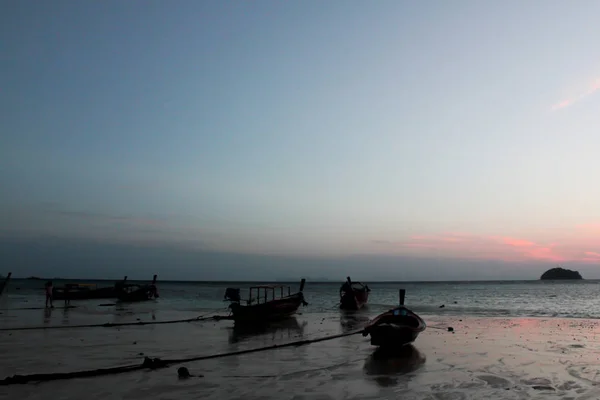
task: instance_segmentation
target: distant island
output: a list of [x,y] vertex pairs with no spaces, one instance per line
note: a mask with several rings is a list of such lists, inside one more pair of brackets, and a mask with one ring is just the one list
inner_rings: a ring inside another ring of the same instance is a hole
[[540,279],[543,280],[581,280],[583,279],[579,272],[559,267],[550,269],[543,273]]

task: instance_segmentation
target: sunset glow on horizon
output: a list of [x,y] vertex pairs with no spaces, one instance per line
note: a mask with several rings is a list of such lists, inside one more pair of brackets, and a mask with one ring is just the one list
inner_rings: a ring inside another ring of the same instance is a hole
[[395,254],[405,254],[427,256],[450,257],[470,259],[495,260],[509,262],[542,261],[557,263],[565,262],[588,263],[600,263],[600,224],[582,224],[567,232],[556,236],[551,240],[536,241],[527,239],[504,236],[482,235],[449,232],[431,235],[413,235],[406,240],[394,241],[373,241],[381,247],[381,251],[390,251]]

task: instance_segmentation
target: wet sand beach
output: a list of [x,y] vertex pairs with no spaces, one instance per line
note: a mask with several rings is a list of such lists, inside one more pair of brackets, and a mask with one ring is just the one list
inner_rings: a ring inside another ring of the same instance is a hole
[[[600,322],[596,320],[570,319],[452,317],[440,315],[425,317],[429,327],[412,346],[407,346],[397,354],[380,353],[361,334],[313,344],[177,365],[154,371],[137,371],[116,375],[19,385],[4,386],[0,391],[0,398],[21,399],[146,399],[294,399],[472,399],[491,398],[514,399],[600,399],[600,346],[598,342]],[[65,372],[140,363],[144,356],[170,358],[215,354],[337,334],[361,328],[375,314],[368,309],[348,315],[340,312],[302,314],[264,329],[235,329],[231,321],[212,321],[163,325],[22,331],[0,331],[0,375]],[[114,309],[93,313],[79,309],[60,310],[3,311],[1,328],[39,324],[40,317],[50,325],[161,320],[197,317],[198,313],[138,311],[122,310],[115,314]],[[204,375],[179,380],[176,370],[184,365],[192,375]],[[453,333],[446,330],[449,325],[455,329]]]

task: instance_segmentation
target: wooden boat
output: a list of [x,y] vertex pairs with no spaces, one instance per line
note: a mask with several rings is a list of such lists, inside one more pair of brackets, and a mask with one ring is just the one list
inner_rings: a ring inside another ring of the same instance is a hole
[[159,297],[156,285],[157,275],[154,275],[152,283],[144,285],[119,283],[117,285],[117,298],[122,302],[138,302],[151,300]]
[[340,291],[340,308],[348,310],[357,310],[361,308],[368,302],[368,298],[370,290],[369,287],[359,282],[352,282],[350,277],[347,277],[347,281],[341,286]]
[[419,316],[404,306],[404,294],[401,290],[401,305],[393,309],[378,316],[369,323],[363,331],[363,336],[371,335],[371,345],[389,348],[397,348],[413,342],[417,339],[418,335],[426,329],[426,324]]
[[[291,294],[290,286],[276,285],[268,285],[254,286],[249,289],[249,298],[243,305],[240,295],[240,289],[228,288],[225,294],[225,300],[232,302],[229,306],[232,313],[232,318],[236,323],[263,322],[282,319],[290,316],[296,313],[300,305],[307,305],[304,299],[303,290],[306,279],[302,279],[298,293]],[[276,297],[276,291],[279,291],[279,297]],[[284,290],[287,286],[287,296]],[[255,293],[256,298],[252,297]]]
[[54,300],[79,300],[98,299],[117,298],[117,284],[112,287],[104,287],[98,288],[96,284],[69,283],[64,285],[64,287],[57,287],[53,288],[53,296]]

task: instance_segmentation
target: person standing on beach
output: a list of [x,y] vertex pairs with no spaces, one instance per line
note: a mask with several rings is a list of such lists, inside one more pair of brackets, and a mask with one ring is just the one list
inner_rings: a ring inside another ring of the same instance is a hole
[[53,305],[53,286],[52,281],[48,281],[45,286],[46,296],[46,309],[48,306],[48,304],[50,304],[50,308],[54,308]]

